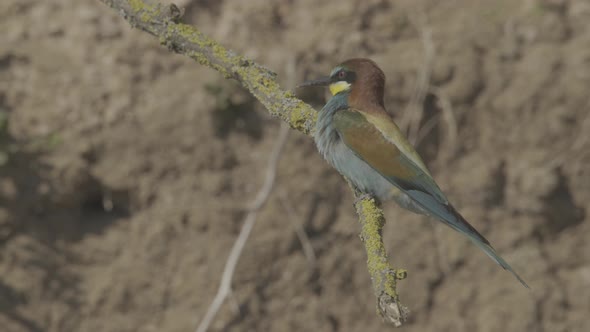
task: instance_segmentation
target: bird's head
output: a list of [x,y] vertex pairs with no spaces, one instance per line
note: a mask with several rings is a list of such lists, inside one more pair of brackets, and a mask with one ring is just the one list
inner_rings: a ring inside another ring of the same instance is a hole
[[383,105],[383,96],[384,92],[385,76],[382,70],[371,59],[358,58],[350,59],[340,64],[333,69],[329,76],[314,80],[304,82],[297,87],[318,86],[328,86],[332,95],[336,96],[341,93],[348,93],[349,104],[354,104],[373,103]]

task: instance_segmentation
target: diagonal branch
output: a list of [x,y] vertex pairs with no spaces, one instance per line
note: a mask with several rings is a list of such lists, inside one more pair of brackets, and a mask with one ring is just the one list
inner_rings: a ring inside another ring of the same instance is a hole
[[270,70],[222,46],[193,27],[179,22],[182,14],[176,5],[149,4],[142,0],[99,0],[115,10],[134,27],[147,32],[159,38],[161,44],[165,45],[173,52],[185,55],[208,67],[215,69],[225,77],[235,79],[248,89],[252,95],[262,103],[273,116],[278,116],[293,128],[306,134],[310,134],[315,123],[316,113],[313,108],[295,97],[292,92],[281,90],[276,80],[276,74]]
[[[276,74],[264,67],[227,49],[203,34],[197,28],[179,22],[183,12],[176,6],[148,3],[143,0],[99,0],[116,11],[134,27],[147,32],[158,38],[161,44],[166,45],[171,51],[188,56],[201,64],[216,70],[226,78],[236,80],[264,105],[271,115],[278,117],[292,128],[308,135],[312,134],[316,119],[316,112],[308,105],[294,96],[292,92],[282,90],[276,80]],[[385,220],[382,211],[373,199],[366,198],[360,199],[359,193],[354,192],[357,199],[356,208],[362,230],[362,236],[367,255],[368,267],[377,301],[380,315],[388,322],[398,327],[406,320],[407,310],[400,302],[396,289],[396,281],[405,278],[405,270],[394,270],[389,264],[381,232]]]

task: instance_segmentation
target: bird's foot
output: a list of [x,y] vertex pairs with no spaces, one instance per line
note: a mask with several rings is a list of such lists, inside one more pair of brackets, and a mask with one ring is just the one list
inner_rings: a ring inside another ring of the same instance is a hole
[[357,204],[363,200],[367,199],[371,199],[375,198],[370,194],[368,193],[364,193],[359,196],[356,197],[354,201],[354,205],[356,205]]

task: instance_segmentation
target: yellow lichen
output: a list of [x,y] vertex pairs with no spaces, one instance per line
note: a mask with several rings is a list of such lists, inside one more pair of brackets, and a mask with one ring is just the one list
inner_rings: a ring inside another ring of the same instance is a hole
[[138,12],[147,8],[150,5],[145,4],[143,1],[139,0],[129,0],[129,3],[133,11]]
[[382,210],[378,207],[373,199],[362,199],[357,205],[357,211],[361,217],[362,229],[361,233],[365,246],[367,254],[367,263],[369,272],[375,284],[383,288],[383,291],[393,298],[397,298],[396,288],[396,275],[394,270],[392,270],[387,261],[387,257],[382,238],[382,231],[385,221]]
[[313,111],[313,109],[306,104],[300,101],[291,108],[290,115],[288,120],[292,128],[308,134],[312,134],[310,131],[311,128],[306,128],[305,125],[310,119],[314,124],[317,118],[317,113]]
[[135,13],[140,14],[139,19],[143,22],[147,23],[152,21],[154,17],[160,14],[159,6],[156,4],[148,4],[140,0],[129,0],[129,5],[130,3],[131,8]]

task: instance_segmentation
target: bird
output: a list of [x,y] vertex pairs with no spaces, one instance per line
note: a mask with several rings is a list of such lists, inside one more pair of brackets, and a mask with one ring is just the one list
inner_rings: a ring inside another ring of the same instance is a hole
[[321,86],[328,86],[332,96],[318,113],[314,135],[314,141],[320,153],[328,163],[347,179],[365,196],[375,197],[380,201],[394,200],[402,207],[416,213],[432,217],[464,235],[500,266],[514,275],[523,286],[530,287],[496,251],[487,239],[478,232],[453,206],[437,184],[420,156],[404,135],[386,110],[384,104],[385,74],[374,61],[364,58],[354,58],[345,61],[335,67],[327,77],[303,82],[298,88]]

